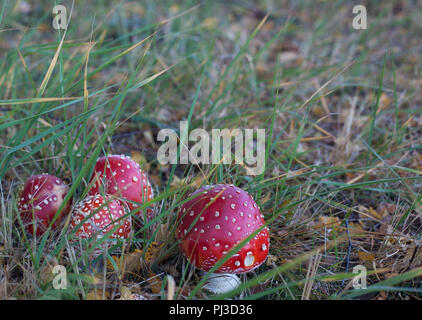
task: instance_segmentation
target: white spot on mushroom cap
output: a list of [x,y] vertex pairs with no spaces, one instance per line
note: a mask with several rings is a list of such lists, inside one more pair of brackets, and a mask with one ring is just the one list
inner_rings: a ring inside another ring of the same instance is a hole
[[248,253],[244,260],[244,266],[247,267],[252,266],[255,261],[255,257],[251,254],[253,253],[251,251],[250,254]]

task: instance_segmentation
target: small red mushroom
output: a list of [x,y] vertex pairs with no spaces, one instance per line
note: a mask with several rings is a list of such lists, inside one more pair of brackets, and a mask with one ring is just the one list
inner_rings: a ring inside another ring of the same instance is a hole
[[[108,233],[114,230],[109,236],[109,239],[125,239],[129,238],[131,230],[131,221],[130,217],[119,219],[125,215],[124,205],[119,200],[115,199],[104,198],[102,195],[96,195],[92,196],[88,196],[74,207],[70,224],[70,231],[77,229],[72,240],[75,241],[79,238],[84,239],[90,239],[94,237],[98,239],[102,238]],[[109,241],[105,241],[105,245],[109,247],[113,244]],[[80,227],[79,224],[89,215],[91,215]],[[100,251],[102,250],[96,250],[96,253]]]
[[[124,155],[111,155],[99,158],[96,163],[94,171],[90,181],[93,185],[88,194],[93,195],[98,194],[102,191],[106,194],[119,196],[129,207],[131,211],[144,202],[149,201],[153,198],[153,190],[149,181],[146,175],[141,169],[138,163],[133,160],[129,157]],[[137,219],[143,220],[143,211],[137,213]],[[152,214],[152,209],[148,208],[146,212],[149,219]]]
[[219,184],[220,185],[206,186],[201,188],[188,197],[194,197],[181,206],[178,216],[179,223],[176,233],[177,238],[181,241],[180,245],[183,252],[196,267],[207,272],[226,254],[253,233],[263,227],[259,232],[227,261],[214,272],[217,273],[242,273],[250,271],[263,263],[268,255],[269,243],[269,235],[268,228],[264,227],[265,223],[263,216],[252,197],[245,191],[233,185]]
[[26,230],[30,234],[34,234],[40,236],[45,233],[49,226],[53,229],[57,228],[62,220],[70,211],[71,202],[70,200],[52,225],[51,224],[69,189],[69,187],[59,178],[55,176],[47,174],[40,174],[29,177],[26,181],[22,190],[18,204],[18,209]]

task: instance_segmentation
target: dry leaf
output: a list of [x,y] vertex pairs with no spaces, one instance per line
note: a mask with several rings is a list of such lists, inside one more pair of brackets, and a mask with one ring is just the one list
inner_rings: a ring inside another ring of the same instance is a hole
[[360,223],[356,222],[350,222],[349,225],[349,233],[354,236],[360,235],[364,235],[365,233],[365,231]]
[[[120,257],[116,256],[112,256],[112,258],[117,266],[120,267],[118,268],[123,267],[125,272],[132,273],[136,273],[140,271],[141,267],[141,259],[143,251],[139,249],[135,249],[135,251],[133,252]],[[114,267],[110,261],[107,261],[107,268],[110,270],[117,271],[119,270],[114,270]],[[123,261],[121,260],[124,259]]]
[[375,254],[373,253],[369,253],[362,251],[360,251],[356,254],[358,254],[358,257],[361,262],[371,262],[375,260]]
[[131,290],[128,288],[124,286],[123,285],[120,289],[120,299],[118,300],[131,300],[132,294]]
[[185,181],[177,176],[177,175],[174,174],[173,177],[171,184],[171,187],[177,188],[182,187],[185,185]]
[[261,200],[261,204],[263,205],[264,204],[270,199],[271,195],[271,194],[272,193],[268,192],[265,197]]
[[314,229],[319,229],[326,230],[327,233],[331,233],[334,229],[338,235],[339,232],[341,223],[338,217],[328,216],[319,216],[319,220],[321,221],[312,227]]
[[132,151],[131,154],[131,158],[140,165],[142,169],[148,171],[149,167],[149,165],[146,159],[143,155],[143,154],[138,151]]
[[379,220],[382,220],[382,216],[376,211],[371,207],[369,207],[368,212],[369,214]]
[[326,115],[326,111],[324,109],[322,105],[316,104],[311,110],[311,114],[316,117],[321,118]]
[[169,228],[170,222],[168,221],[169,222],[159,224],[157,228],[158,228],[155,239],[158,242],[166,242],[169,238],[170,234],[169,232]]
[[272,263],[277,263],[278,259],[279,258],[273,255],[268,255],[266,262],[267,267],[268,266],[272,266],[274,264]]
[[380,97],[379,106],[378,104],[378,109],[377,113],[381,112],[383,110],[387,109],[390,105],[392,101],[392,99],[384,93],[382,93]]
[[211,30],[215,28],[218,24],[218,21],[216,17],[208,17],[202,22],[201,26],[205,28],[205,29],[209,29]]
[[281,63],[286,63],[294,61],[298,63],[300,63],[303,59],[297,52],[293,51],[286,51],[281,53],[280,52],[279,58]]
[[4,262],[5,248],[4,246],[0,246],[0,264],[1,266]]
[[174,5],[171,5],[169,9],[170,13],[174,14],[178,12],[180,9],[180,7],[176,4],[172,4]]
[[149,283],[151,291],[155,294],[158,294],[161,290],[162,284],[162,280],[154,273],[150,273],[150,276],[148,280],[147,278],[147,282]]
[[144,258],[147,263],[151,263],[158,255],[159,250],[163,247],[164,243],[154,242],[156,241],[152,242],[145,253],[145,254]]
[[[91,292],[90,290],[86,296],[86,300],[103,300],[103,291],[101,290],[92,289]],[[107,291],[105,291],[105,298],[106,300],[110,298],[110,293]]]

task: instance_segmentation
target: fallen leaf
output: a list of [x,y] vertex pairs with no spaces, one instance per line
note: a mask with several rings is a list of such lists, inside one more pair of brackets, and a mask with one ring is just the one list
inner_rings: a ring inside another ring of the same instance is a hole
[[272,263],[277,263],[278,259],[279,258],[273,255],[268,255],[266,262],[267,267],[268,266],[272,266],[274,264]]
[[[140,271],[141,267],[141,259],[143,251],[139,249],[134,249],[136,250],[132,252],[123,256],[112,256],[112,258],[117,266],[119,267],[123,267],[125,272],[132,273],[136,273]],[[119,270],[115,270],[113,265],[108,259],[107,264],[107,268],[110,270],[117,271]],[[124,259],[123,261],[121,260]]]
[[379,113],[384,110],[388,108],[390,105],[392,101],[392,100],[387,94],[383,93],[382,93],[380,97],[377,113]]
[[[92,289],[91,292],[90,290],[86,296],[86,300],[103,300],[103,291],[101,290]],[[110,293],[107,291],[106,290],[104,295],[106,300],[110,298]]]
[[154,242],[156,241],[152,242],[145,253],[145,254],[144,258],[145,262],[150,263],[155,259],[159,251],[164,245],[164,243]]
[[327,234],[329,234],[333,232],[334,229],[337,235],[339,233],[341,229],[340,228],[341,223],[338,217],[328,216],[319,216],[319,220],[320,222],[311,227],[314,229],[319,229],[323,232],[327,232]]
[[375,254],[362,251],[360,251],[356,254],[358,254],[358,257],[361,262],[371,262],[375,260]]
[[136,273],[140,271],[141,267],[141,259],[143,251],[138,249],[135,249],[135,251],[125,256],[124,267],[125,272]]
[[150,277],[147,280],[148,284],[149,283],[152,293],[156,294],[160,293],[162,285],[162,280],[154,273],[150,273]]
[[218,21],[216,17],[208,17],[202,22],[201,26],[205,28],[206,29],[212,30],[213,29],[218,25]]
[[369,214],[379,220],[382,220],[382,216],[375,210],[371,207],[369,207],[368,212]]
[[180,9],[180,7],[176,4],[172,4],[174,5],[171,5],[169,9],[170,13],[174,14],[178,12]]
[[146,159],[141,152],[137,151],[132,151],[131,154],[131,158],[140,165],[142,169],[147,171],[149,169],[149,165]]
[[262,205],[266,203],[270,198],[271,197],[271,193],[269,191],[261,201],[261,203]]

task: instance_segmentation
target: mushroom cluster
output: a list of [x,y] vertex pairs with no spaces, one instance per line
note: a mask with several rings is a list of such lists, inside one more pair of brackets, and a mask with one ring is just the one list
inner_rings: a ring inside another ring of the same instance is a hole
[[[94,171],[91,177],[90,181],[93,185],[89,192],[89,195],[95,195],[101,193],[116,196],[127,205],[131,211],[136,209],[144,202],[150,201],[153,197],[153,190],[147,177],[140,167],[139,164],[127,156],[121,155],[111,155],[107,157],[102,157],[97,160]],[[141,225],[144,219],[142,211],[138,211],[135,215],[135,222]],[[152,208],[146,209],[147,219],[151,218],[152,212]]]
[[[253,198],[245,191],[233,185],[225,184],[217,184],[204,186],[192,193],[182,204],[177,215],[176,235],[180,248],[191,264],[205,273],[212,271],[217,275],[210,275],[209,279],[214,279],[214,284],[207,286],[216,292],[222,292],[222,283],[226,283],[233,287],[241,282],[236,274],[249,272],[260,266],[267,259],[269,248],[269,231],[265,223],[264,217]],[[119,240],[129,239],[134,226],[141,226],[152,217],[153,211],[150,207],[143,211],[139,209],[143,203],[151,201],[153,197],[153,190],[147,176],[136,162],[124,155],[109,155],[98,159],[89,181],[90,189],[86,198],[80,200],[73,208],[70,223],[71,243],[87,240],[89,246],[95,243],[94,257],[100,255],[105,248],[109,248]],[[48,228],[56,229],[70,211],[71,199],[57,215],[69,188],[60,178],[46,174],[31,176],[25,183],[18,205],[19,212],[26,230],[30,234],[41,236]],[[128,214],[134,210],[134,215]]]
[[[92,185],[87,197],[74,207],[72,214],[71,231],[76,230],[73,235],[74,242],[80,239],[89,239],[100,240],[102,243],[102,248],[109,247],[117,240],[123,240],[129,238],[134,225],[138,227],[142,225],[144,221],[143,212],[139,210],[134,214],[134,224],[132,221],[132,216],[127,214],[132,211],[137,209],[143,203],[151,200],[153,196],[153,191],[150,183],[146,175],[137,163],[129,157],[124,155],[110,155],[97,159],[94,170],[90,179],[90,185]],[[147,219],[151,218],[152,208],[148,208],[147,213]],[[94,250],[95,256],[99,254],[101,250]],[[107,239],[102,238],[107,235]]]
[[[57,229],[65,216],[72,212],[70,231],[73,236],[71,240],[73,243],[79,239],[100,239],[107,235],[107,240],[128,239],[132,229],[132,217],[127,214],[131,211],[136,210],[143,203],[149,201],[153,198],[153,189],[146,175],[138,164],[128,156],[122,155],[110,155],[97,159],[93,173],[90,179],[91,188],[86,198],[81,200],[71,209],[71,198],[57,217],[58,210],[62,204],[69,188],[60,178],[47,174],[33,175],[26,180],[18,202],[18,209],[26,231],[32,235],[41,236],[48,228]],[[144,218],[144,211],[138,209],[134,216],[134,225],[138,227],[143,225],[145,219],[151,218],[153,212],[152,207],[148,207]]]

